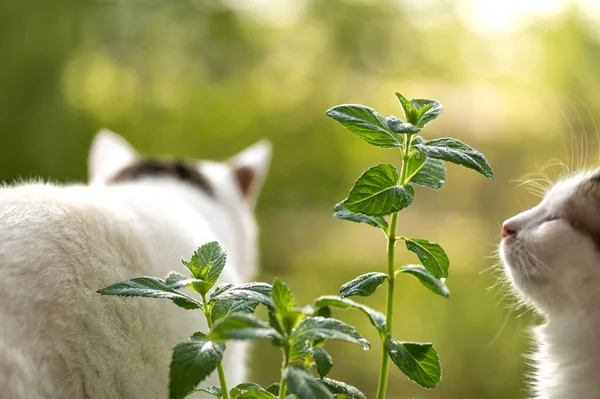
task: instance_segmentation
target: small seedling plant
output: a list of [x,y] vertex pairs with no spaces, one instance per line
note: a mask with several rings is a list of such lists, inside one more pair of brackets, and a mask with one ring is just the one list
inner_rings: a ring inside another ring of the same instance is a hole
[[[441,379],[442,372],[438,355],[431,343],[420,343],[395,340],[392,334],[396,277],[404,274],[414,276],[431,291],[446,298],[450,295],[444,281],[448,276],[449,261],[443,249],[436,243],[424,239],[396,236],[398,213],[413,203],[414,193],[413,184],[440,190],[447,180],[444,160],[471,168],[491,179],[492,170],[484,156],[457,139],[443,138],[426,141],[419,133],[426,125],[440,114],[443,108],[437,101],[425,99],[406,100],[401,94],[396,93],[406,120],[390,115],[384,118],[374,110],[362,105],[338,105],[325,113],[339,122],[354,135],[377,147],[399,149],[401,165],[400,173],[392,164],[382,164],[369,168],[359,177],[347,198],[334,207],[335,218],[371,225],[384,232],[387,244],[387,272],[368,272],[341,286],[339,296],[324,296],[317,298],[312,306],[298,307],[291,292],[283,282],[276,278],[273,283],[255,282],[238,285],[217,282],[226,264],[226,253],[218,242],[208,243],[199,248],[188,261],[183,262],[189,272],[188,276],[172,271],[165,278],[140,277],[124,281],[99,290],[99,294],[168,299],[183,309],[201,311],[206,319],[208,331],[198,332],[174,347],[169,372],[169,399],[181,399],[194,392],[203,392],[222,399],[367,399],[363,393],[351,385],[327,377],[333,366],[333,360],[324,347],[330,340],[345,341],[369,350],[370,345],[353,326],[331,317],[331,308],[355,309],[365,314],[378,332],[383,347],[376,399],[386,398],[390,360],[410,379],[424,388],[434,388]],[[281,372],[278,381],[265,388],[253,383],[243,383],[229,389],[222,363],[227,341],[268,339],[282,354]],[[370,296],[387,281],[387,294],[385,314],[347,298],[355,296]],[[394,267],[395,248],[397,241],[403,241],[407,249],[415,254],[422,264]],[[216,370],[220,386],[203,386],[199,385]],[[255,313],[258,306],[266,306],[268,321],[261,320]]]
[[[474,170],[492,180],[492,170],[484,155],[460,141],[452,138],[442,138],[427,140],[420,135],[421,130],[441,113],[444,108],[438,101],[427,99],[407,99],[399,93],[395,94],[404,112],[404,120],[390,114],[385,118],[371,108],[361,105],[338,105],[327,111],[327,115],[340,123],[355,136],[376,147],[398,149],[401,157],[400,173],[392,164],[380,164],[367,169],[356,181],[347,198],[334,207],[334,216],[339,219],[368,224],[383,231],[387,242],[387,272],[372,272],[361,275],[341,287],[339,297],[326,297],[316,301],[318,305],[329,305],[339,307],[355,307],[367,313],[378,332],[383,346],[377,395],[377,399],[385,398],[387,389],[390,359],[410,379],[424,388],[433,388],[441,381],[442,372],[438,354],[432,344],[400,341],[394,339],[392,333],[396,277],[404,274],[414,276],[427,288],[437,294],[447,298],[450,294],[444,280],[448,277],[449,260],[441,246],[425,239],[397,236],[397,224],[399,212],[411,205],[414,199],[414,184],[436,189],[442,188],[446,181],[445,161],[461,165]],[[352,296],[370,296],[387,281],[387,291],[385,315],[345,299]],[[422,264],[394,267],[395,246],[398,241],[403,241],[408,249],[416,255]]]

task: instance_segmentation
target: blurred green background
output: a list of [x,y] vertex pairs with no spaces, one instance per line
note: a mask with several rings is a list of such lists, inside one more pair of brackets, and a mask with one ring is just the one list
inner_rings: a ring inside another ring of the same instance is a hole
[[[600,114],[600,5],[592,0],[454,0],[220,0],[91,0],[87,1],[3,0],[0,4],[0,181],[41,175],[62,181],[84,181],[87,151],[94,133],[103,126],[120,133],[146,154],[221,159],[264,137],[274,144],[274,161],[256,213],[261,227],[262,279],[271,280],[276,274],[286,281],[303,304],[318,296],[336,293],[341,284],[366,271],[385,270],[385,241],[375,228],[332,219],[332,205],[344,198],[358,175],[371,164],[400,161],[398,151],[372,148],[323,115],[325,110],[338,103],[363,103],[384,113],[402,114],[393,93],[438,99],[446,109],[424,132],[426,137],[454,136],[485,152],[496,173],[493,183],[464,168],[449,166],[448,187],[438,192],[417,187],[415,204],[400,215],[399,234],[438,241],[452,259],[448,284],[453,294],[449,301],[433,295],[408,276],[400,280],[397,296],[396,338],[434,342],[442,358],[444,377],[437,390],[425,391],[410,383],[399,371],[392,369],[388,398],[524,398],[528,325],[539,321],[528,312],[513,309],[513,302],[497,284],[494,253],[502,220],[536,203],[537,198],[513,181],[557,158],[576,168],[589,152],[589,166],[596,165],[598,135],[593,116]],[[337,314],[356,325],[376,345],[368,353],[348,344],[329,344],[335,363],[332,376],[356,385],[370,397],[375,394],[380,350],[375,333],[362,314]],[[280,354],[267,344],[255,346],[256,359],[252,361],[253,380],[266,385],[276,379]],[[364,301],[382,310],[384,290]],[[412,254],[399,250],[398,264],[417,261]],[[547,173],[556,175],[562,168],[553,166]]]

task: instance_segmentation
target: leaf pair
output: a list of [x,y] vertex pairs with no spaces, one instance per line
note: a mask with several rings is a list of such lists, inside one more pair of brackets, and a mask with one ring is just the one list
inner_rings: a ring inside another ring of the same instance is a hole
[[331,399],[335,398],[360,399],[366,399],[366,396],[356,388],[342,382],[326,378],[320,379],[315,379],[308,371],[295,367],[287,367],[285,371],[284,377],[287,383],[289,391],[296,395],[298,399]]

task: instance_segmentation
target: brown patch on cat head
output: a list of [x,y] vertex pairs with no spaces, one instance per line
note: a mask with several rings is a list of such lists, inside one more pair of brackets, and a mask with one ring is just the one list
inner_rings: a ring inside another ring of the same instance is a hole
[[567,201],[564,211],[564,216],[570,223],[572,227],[590,237],[600,249],[600,174],[596,173],[590,178],[581,183],[575,192],[572,198]]
[[247,166],[240,167],[236,167],[233,169],[233,173],[238,183],[242,193],[245,198],[250,196],[253,183],[256,177],[256,172],[251,168]]
[[213,190],[206,177],[192,166],[179,161],[170,162],[154,160],[141,160],[123,169],[110,179],[109,183],[117,183],[121,182],[139,180],[145,177],[170,177],[187,183],[202,190],[212,196],[214,195]]

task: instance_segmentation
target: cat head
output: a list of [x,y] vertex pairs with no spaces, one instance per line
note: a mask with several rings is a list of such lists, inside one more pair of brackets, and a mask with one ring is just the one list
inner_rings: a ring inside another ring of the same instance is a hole
[[[257,254],[257,229],[254,217],[254,208],[256,200],[267,173],[271,156],[271,144],[267,141],[261,141],[243,150],[236,155],[223,162],[205,161],[164,161],[141,157],[131,145],[121,137],[107,130],[103,130],[97,134],[92,144],[88,161],[89,179],[90,185],[97,186],[133,183],[155,187],[158,183],[161,190],[174,190],[173,195],[182,195],[189,207],[200,214],[228,251],[228,259],[244,268],[238,271],[241,278],[245,280],[251,277],[256,268]],[[195,226],[204,231],[207,227]],[[205,242],[197,242],[198,247]]]
[[500,255],[505,267],[505,271],[517,292],[524,300],[545,314],[597,308],[600,295],[600,170],[582,172],[560,181],[553,186],[538,205],[505,221],[502,228],[502,241],[500,247]]

